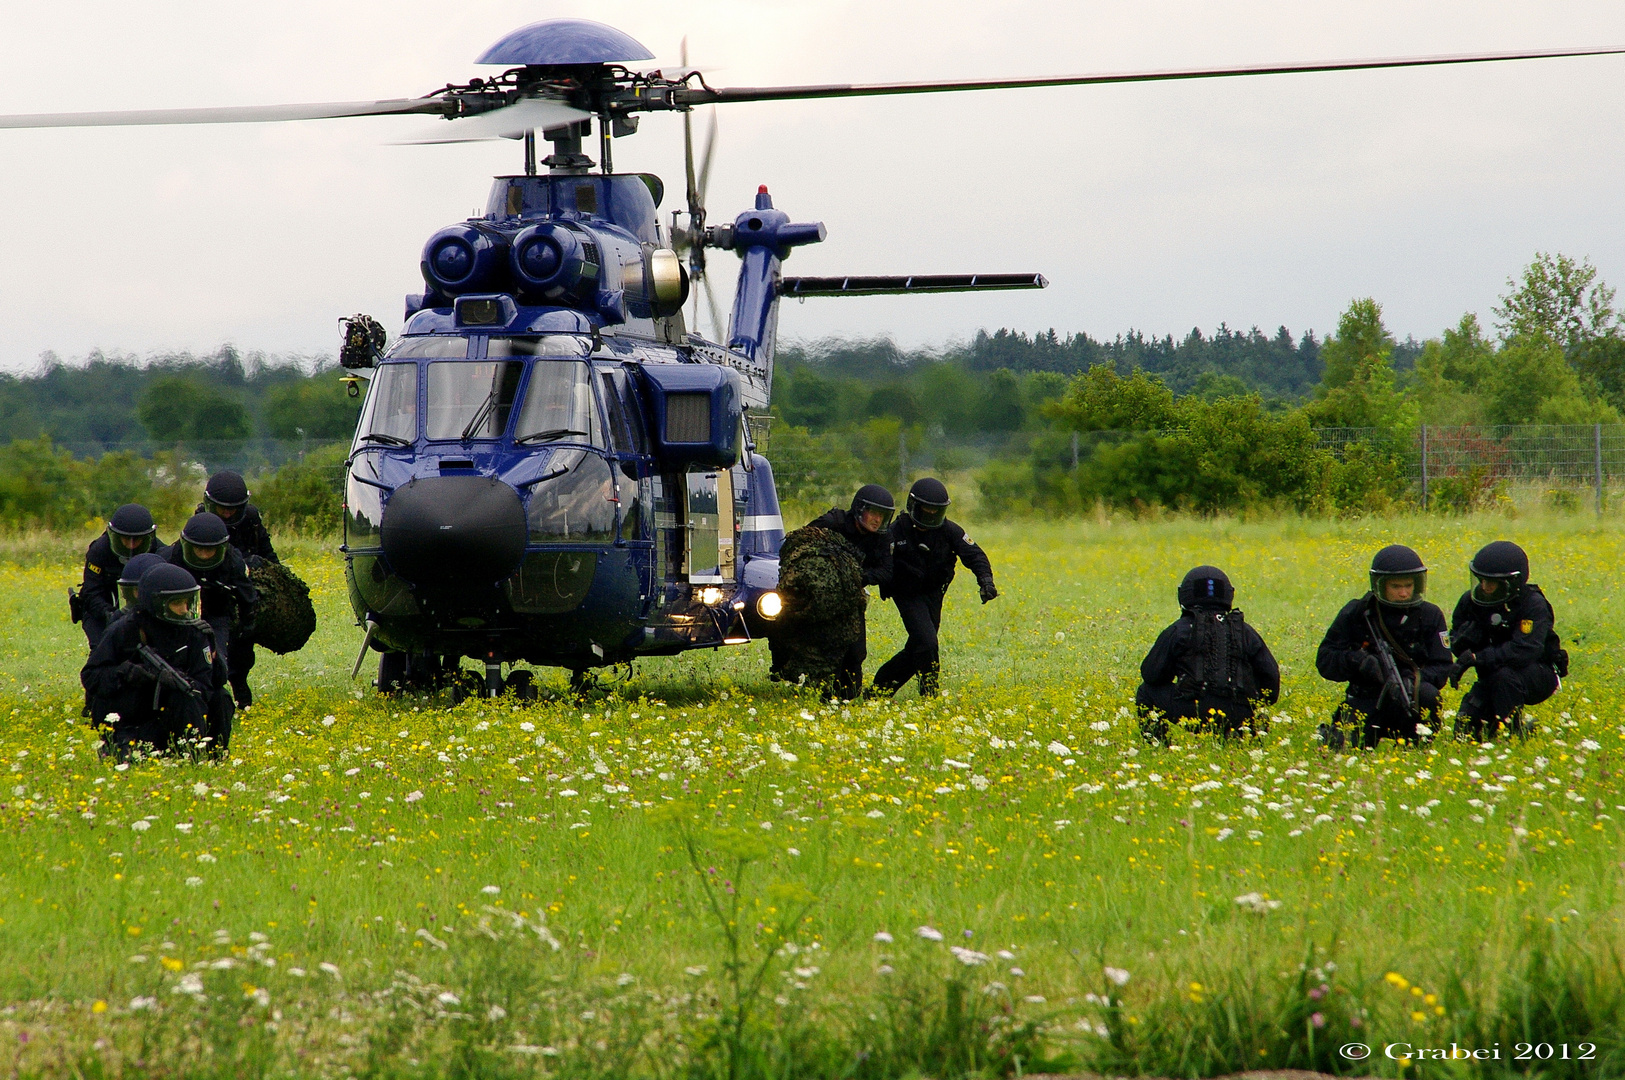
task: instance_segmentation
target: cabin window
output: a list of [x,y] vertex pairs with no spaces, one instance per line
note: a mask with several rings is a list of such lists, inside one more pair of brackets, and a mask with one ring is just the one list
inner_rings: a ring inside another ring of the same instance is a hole
[[356,444],[410,445],[417,438],[418,368],[414,363],[384,363],[377,368],[371,381],[371,391],[358,426]]
[[533,363],[530,377],[515,427],[515,441],[520,444],[535,445],[553,442],[588,443],[595,446],[603,446],[603,433],[592,391],[592,369],[585,362],[541,359]]
[[524,365],[516,361],[497,361],[477,362],[432,362],[427,368],[427,438],[431,440],[499,439],[507,425],[510,411],[514,403]]

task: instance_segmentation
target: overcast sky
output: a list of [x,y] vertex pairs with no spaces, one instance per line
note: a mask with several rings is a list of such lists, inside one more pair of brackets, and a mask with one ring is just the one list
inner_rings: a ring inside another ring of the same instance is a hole
[[[1470,310],[1485,319],[1509,277],[1540,250],[1590,257],[1609,281],[1625,282],[1625,56],[1412,71],[725,106],[709,200],[713,220],[732,218],[763,182],[793,219],[825,221],[829,240],[794,253],[786,272],[803,274],[1041,271],[1052,283],[1043,293],[809,301],[784,308],[780,333],[793,338],[889,334],[905,345],[936,344],[999,326],[1111,336],[1133,327],[1156,334],[1229,326],[1326,330],[1353,296],[1376,296],[1397,336],[1432,336]],[[1253,0],[740,3],[309,0],[253,5],[204,0],[15,5],[0,26],[0,112],[284,103],[412,96],[485,72],[471,60],[508,29],[553,16],[589,17],[621,27],[674,67],[683,35],[713,86],[986,77],[1625,43],[1625,6],[1615,0],[1494,3]],[[490,175],[519,170],[517,145],[391,146],[436,122],[419,117],[244,126],[0,132],[0,368],[30,370],[42,353],[211,351],[224,343],[275,354],[333,353],[339,316],[369,311],[397,332],[403,294],[422,290],[417,262],[426,237],[483,205]],[[657,114],[615,148],[618,169],[658,171],[681,200],[681,122]],[[716,259],[730,294],[735,259]]]

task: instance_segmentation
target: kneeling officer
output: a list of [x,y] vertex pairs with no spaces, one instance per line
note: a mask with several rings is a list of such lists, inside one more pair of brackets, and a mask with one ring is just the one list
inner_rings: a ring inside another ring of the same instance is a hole
[[[232,640],[238,633],[251,640],[258,593],[249,578],[244,558],[229,543],[229,534],[224,522],[213,513],[200,512],[188,520],[178,541],[163,551],[164,557],[170,564],[182,567],[195,577],[202,590],[202,617],[212,628],[215,648],[230,662]],[[238,698],[239,708],[250,704],[245,681],[244,691]]]
[[1460,703],[1456,730],[1477,739],[1495,739],[1499,726],[1513,717],[1523,706],[1546,701],[1561,687],[1560,676],[1568,674],[1568,657],[1555,630],[1553,609],[1538,586],[1529,581],[1529,556],[1513,541],[1495,541],[1479,550],[1468,567],[1477,581],[1459,600],[1452,615],[1450,641],[1457,660],[1450,673],[1451,684],[1458,687],[1463,674],[1471,668],[1477,671],[1476,683]]
[[1222,569],[1204,565],[1189,570],[1177,589],[1181,617],[1162,632],[1141,664],[1143,682],[1135,694],[1143,732],[1148,739],[1167,743],[1168,721],[1194,720],[1215,725],[1225,737],[1240,735],[1242,725],[1253,718],[1257,703],[1272,704],[1279,700],[1280,676],[1278,664],[1258,631],[1246,622],[1242,612],[1233,608],[1234,587]]
[[94,722],[101,723],[116,715],[108,741],[109,752],[122,758],[138,745],[160,752],[171,750],[182,738],[199,738],[208,734],[207,703],[214,691],[215,658],[208,626],[200,618],[199,586],[189,572],[165,563],[148,569],[137,588],[137,610],[111,625],[81,671]]
[[1344,698],[1331,723],[1321,727],[1321,736],[1334,750],[1344,747],[1343,725],[1355,727],[1361,745],[1372,749],[1384,736],[1416,743],[1422,736],[1417,727],[1424,715],[1437,730],[1440,688],[1449,675],[1452,663],[1444,617],[1439,607],[1424,599],[1428,570],[1414,549],[1393,544],[1377,552],[1370,567],[1370,592],[1344,606],[1328,630],[1317,652],[1317,671],[1328,681],[1349,683]]

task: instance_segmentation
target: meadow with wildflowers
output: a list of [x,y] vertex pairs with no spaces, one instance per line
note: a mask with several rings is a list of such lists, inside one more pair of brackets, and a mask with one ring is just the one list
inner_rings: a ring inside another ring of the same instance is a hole
[[[262,658],[227,760],[111,763],[79,714],[83,637],[62,609],[84,539],[18,541],[0,552],[0,1067],[22,1076],[362,1076],[935,1077],[1061,1072],[1203,1077],[1265,1067],[1380,1076],[1625,1076],[1621,747],[1625,745],[1625,638],[1611,572],[1624,561],[1619,531],[1590,517],[1338,521],[1088,521],[971,528],[992,558],[1003,596],[983,608],[961,580],[946,604],[943,696],[839,705],[769,681],[763,645],[647,662],[576,700],[559,672],[542,672],[543,701],[383,698],[348,674],[358,644],[331,542],[279,541],[315,598],[322,625],[302,652]],[[1431,598],[1450,610],[1477,546],[1506,536],[1528,548],[1574,665],[1527,740],[1331,754],[1313,736],[1339,695],[1313,672],[1314,647],[1340,604],[1363,591],[1370,552],[1395,539],[1415,546],[1433,568]],[[1261,736],[1228,744],[1177,732],[1169,749],[1143,744],[1130,709],[1141,655],[1174,615],[1177,580],[1197,562],[1221,565],[1283,666],[1284,696]],[[876,602],[870,616],[870,669],[902,643],[895,611]],[[1450,1046],[1499,1052],[1464,1062],[1429,1055]]]

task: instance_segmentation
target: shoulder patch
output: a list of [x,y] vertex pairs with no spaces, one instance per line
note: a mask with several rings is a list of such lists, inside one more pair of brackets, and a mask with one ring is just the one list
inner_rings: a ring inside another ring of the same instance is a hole
[[1519,625],[1519,631],[1524,634],[1528,634],[1532,632],[1533,628],[1533,619],[1523,619]]
[[966,544],[974,544],[974,540],[967,534],[962,534],[962,538]]
[[1439,632],[1439,637],[1442,645],[1448,649],[1450,646],[1449,635],[1448,631],[1443,630]]
[[100,574],[102,569],[98,566],[87,562],[86,567],[87,570],[94,574]]

